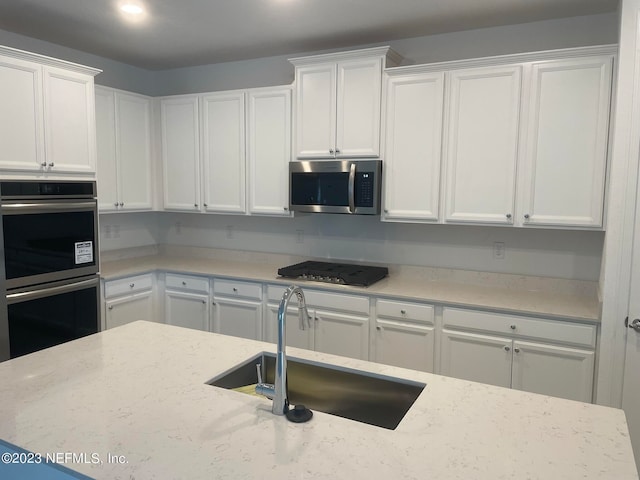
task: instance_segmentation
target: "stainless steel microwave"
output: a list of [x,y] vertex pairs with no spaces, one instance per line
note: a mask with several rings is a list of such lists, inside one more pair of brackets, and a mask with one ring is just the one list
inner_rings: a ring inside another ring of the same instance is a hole
[[382,165],[382,160],[318,160],[316,161],[294,161],[289,163],[290,185],[289,207],[291,211],[306,212],[376,215],[380,213],[380,200]]

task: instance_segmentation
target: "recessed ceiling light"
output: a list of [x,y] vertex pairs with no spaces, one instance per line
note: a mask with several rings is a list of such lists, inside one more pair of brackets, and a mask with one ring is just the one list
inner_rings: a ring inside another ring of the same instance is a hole
[[124,4],[120,5],[120,10],[125,13],[129,15],[141,15],[144,13],[144,9],[141,6],[134,3],[122,3]]
[[139,5],[128,3],[127,3],[120,6],[120,10],[125,13],[127,14],[134,15],[141,15],[144,11],[144,9]]

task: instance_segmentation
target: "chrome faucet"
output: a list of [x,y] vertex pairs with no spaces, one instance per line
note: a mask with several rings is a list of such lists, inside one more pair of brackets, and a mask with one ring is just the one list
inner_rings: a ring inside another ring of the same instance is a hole
[[305,318],[306,324],[311,329],[311,322],[306,305],[305,297],[302,288],[298,286],[292,285],[286,289],[279,304],[278,313],[278,333],[277,352],[274,384],[266,384],[262,382],[261,366],[257,364],[258,382],[255,389],[256,393],[273,400],[272,413],[276,415],[285,415],[289,409],[289,405],[287,393],[287,369],[286,346],[286,326],[285,321],[288,305],[291,298],[294,294],[298,297],[298,302],[300,329],[305,330]]

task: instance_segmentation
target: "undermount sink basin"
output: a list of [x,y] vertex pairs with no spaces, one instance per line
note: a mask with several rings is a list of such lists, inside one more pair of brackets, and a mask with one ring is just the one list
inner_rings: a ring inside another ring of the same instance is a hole
[[[420,394],[426,385],[421,383],[390,377],[376,375],[366,372],[287,357],[288,398],[291,405],[303,404],[308,408],[365,423],[394,430]],[[246,393],[251,393],[254,389],[250,387],[258,383],[256,365],[261,364],[263,382],[274,383],[275,355],[267,352],[263,353],[240,364],[229,371],[218,376],[206,383],[210,385],[227,389],[240,389]]]

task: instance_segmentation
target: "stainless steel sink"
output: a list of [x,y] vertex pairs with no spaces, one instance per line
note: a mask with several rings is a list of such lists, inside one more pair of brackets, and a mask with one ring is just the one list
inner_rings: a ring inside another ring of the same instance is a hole
[[[366,372],[317,363],[289,357],[287,361],[288,397],[292,405],[304,404],[308,408],[392,430],[397,426],[424,388],[425,384],[397,378],[376,375]],[[261,364],[263,381],[270,383],[274,382],[275,355],[265,352],[210,380],[207,384],[228,389],[235,389],[258,383],[256,365]]]

